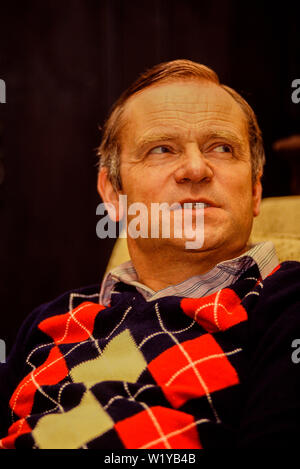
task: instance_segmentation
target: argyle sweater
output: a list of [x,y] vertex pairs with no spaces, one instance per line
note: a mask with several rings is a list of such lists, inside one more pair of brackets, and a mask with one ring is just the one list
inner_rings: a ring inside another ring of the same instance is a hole
[[283,262],[262,282],[257,265],[251,266],[233,285],[201,298],[186,298],[170,296],[147,302],[134,287],[121,282],[116,284],[108,308],[99,304],[99,287],[89,287],[63,295],[53,302],[41,306],[30,315],[22,327],[7,363],[0,366],[1,425],[1,448],[32,448],[179,449],[294,446],[298,444],[300,410],[300,363],[292,359],[292,342],[300,336],[300,264],[296,262]]

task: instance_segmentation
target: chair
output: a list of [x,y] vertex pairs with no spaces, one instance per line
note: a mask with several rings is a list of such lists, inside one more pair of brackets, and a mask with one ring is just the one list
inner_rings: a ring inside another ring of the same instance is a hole
[[291,260],[300,261],[300,196],[287,196],[283,197],[275,197],[263,199],[261,206],[261,213],[254,221],[250,241],[256,243],[268,240],[272,240],[276,248],[277,254],[280,262]]

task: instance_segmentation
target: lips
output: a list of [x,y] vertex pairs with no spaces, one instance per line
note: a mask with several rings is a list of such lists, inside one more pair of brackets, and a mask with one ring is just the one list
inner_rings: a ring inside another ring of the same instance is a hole
[[216,204],[208,199],[203,199],[205,198],[201,199],[185,199],[178,202],[182,208],[183,206],[184,208],[184,204],[192,204],[193,209],[194,208],[198,208],[217,207]]
[[188,201],[187,199],[182,201],[178,202],[172,204],[170,208],[171,211],[178,210],[191,210],[189,209],[196,210],[201,210],[209,208],[213,208],[217,207],[214,203],[206,200],[200,199],[202,200],[193,200],[189,199]]

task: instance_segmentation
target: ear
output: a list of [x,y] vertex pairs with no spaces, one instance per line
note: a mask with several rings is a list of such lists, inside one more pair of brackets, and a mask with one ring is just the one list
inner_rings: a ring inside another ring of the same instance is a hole
[[252,192],[253,208],[253,216],[255,217],[259,215],[260,211],[260,207],[262,196],[262,185],[261,183],[262,171],[260,171],[257,177],[256,181],[253,186]]
[[[111,219],[116,222],[120,220],[123,216],[123,211],[122,204],[120,204],[119,197],[120,193],[114,188],[108,176],[108,171],[106,167],[102,167],[98,173],[97,190],[103,201]],[[111,204],[114,208],[114,210],[111,209]]]

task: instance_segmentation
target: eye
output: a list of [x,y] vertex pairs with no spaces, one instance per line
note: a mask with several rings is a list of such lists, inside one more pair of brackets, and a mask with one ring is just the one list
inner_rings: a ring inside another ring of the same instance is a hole
[[150,150],[150,153],[153,154],[160,154],[169,153],[170,151],[170,149],[168,147],[164,146],[157,146]]
[[213,148],[213,151],[223,153],[221,152],[229,153],[227,152],[232,152],[232,148],[229,145],[225,144],[223,145],[219,145]]

